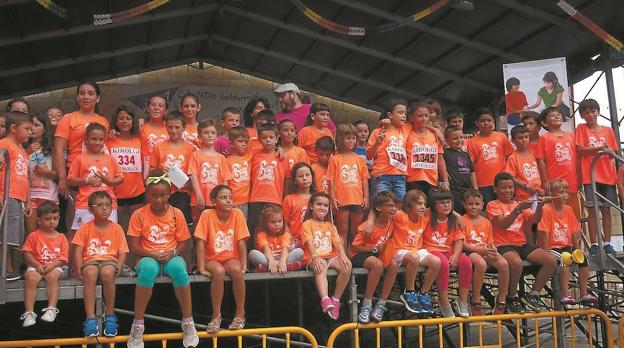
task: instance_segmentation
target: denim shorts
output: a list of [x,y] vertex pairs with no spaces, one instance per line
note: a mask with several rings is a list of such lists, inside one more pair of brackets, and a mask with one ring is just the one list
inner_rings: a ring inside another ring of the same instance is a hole
[[380,192],[385,191],[390,191],[396,196],[399,201],[402,201],[406,193],[406,179],[405,175],[381,175],[379,176],[374,176],[372,180],[373,195],[370,197],[373,197]]

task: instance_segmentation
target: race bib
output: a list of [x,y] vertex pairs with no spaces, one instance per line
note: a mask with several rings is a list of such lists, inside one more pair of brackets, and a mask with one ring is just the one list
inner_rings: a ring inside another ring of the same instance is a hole
[[389,163],[394,167],[404,172],[408,171],[407,170],[407,159],[406,152],[404,148],[400,146],[391,145],[386,148],[387,153],[389,158]]
[[140,149],[136,148],[118,147],[111,149],[111,154],[115,159],[120,166],[123,172],[136,173],[136,172],[141,173],[141,158]]
[[421,169],[432,170],[436,169],[437,165],[437,147],[422,145],[414,144],[412,148],[411,163],[411,167],[415,169]]

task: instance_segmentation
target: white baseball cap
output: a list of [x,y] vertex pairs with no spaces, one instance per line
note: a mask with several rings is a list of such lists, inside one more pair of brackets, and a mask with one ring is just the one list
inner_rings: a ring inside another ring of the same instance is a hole
[[297,93],[301,93],[300,89],[293,83],[286,83],[277,87],[274,91],[276,93],[282,93],[291,91]]

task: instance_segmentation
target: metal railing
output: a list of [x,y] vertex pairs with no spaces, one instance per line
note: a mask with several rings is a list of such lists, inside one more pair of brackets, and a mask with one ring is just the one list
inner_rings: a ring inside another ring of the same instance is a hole
[[[239,330],[222,330],[214,334],[209,334],[205,332],[198,332],[200,339],[200,344],[202,339],[212,342],[212,347],[215,348],[219,346],[219,339],[233,337],[237,338],[237,347],[243,348],[243,338],[256,335],[260,336],[261,346],[266,348],[269,335],[284,335],[285,346],[290,348],[291,338],[292,335],[300,335],[306,338],[312,348],[318,348],[318,344],[314,336],[306,329],[299,327],[276,327],[272,328],[245,329]],[[27,347],[52,347],[75,346],[79,345],[85,348],[89,345],[100,344],[104,344],[110,348],[116,347],[115,343],[126,343],[130,336],[117,336],[115,337],[73,338],[46,339],[32,340],[10,341],[0,341],[0,347],[12,348]],[[161,342],[161,347],[166,348],[169,341],[181,341],[184,335],[181,333],[149,334],[143,336],[144,342]],[[120,344],[118,347],[125,346]]]
[[9,196],[10,172],[10,161],[9,154],[7,149],[0,149],[0,161],[4,162],[5,175],[4,178],[4,193],[2,199],[2,207],[0,214],[1,237],[0,241],[1,245],[0,279],[0,304],[6,304],[6,288],[7,268],[6,268],[8,257],[8,246],[6,242],[8,233],[8,214],[7,212]]
[[[364,325],[356,323],[350,323],[339,326],[330,335],[327,344],[327,348],[340,347],[336,342],[338,337],[345,332],[352,332],[353,342],[352,347],[360,348],[360,332],[373,329],[375,333],[375,344],[377,348],[382,347],[381,338],[381,328],[395,329],[396,345],[401,348],[403,339],[407,334],[407,329],[412,328],[418,329],[418,333],[414,339],[418,342],[416,346],[424,347],[426,343],[432,344],[424,341],[424,329],[428,327],[437,328],[437,334],[440,348],[444,347],[444,335],[448,335],[444,325],[458,324],[459,337],[457,341],[460,348],[489,347],[503,347],[503,328],[513,333],[517,346],[521,347],[521,342],[526,341],[527,337],[522,335],[523,329],[523,322],[533,318],[533,345],[537,348],[543,346],[556,348],[566,346],[564,342],[567,336],[563,337],[565,325],[563,319],[569,320],[571,346],[576,347],[578,338],[586,336],[586,342],[590,348],[600,342],[599,336],[603,336],[603,347],[613,348],[613,338],[608,316],[601,311],[593,309],[577,310],[550,312],[481,316],[465,318],[442,318],[388,321]],[[478,330],[476,339],[478,343],[474,346],[466,345],[467,339],[464,324],[474,323]],[[496,342],[485,342],[483,329],[486,324],[493,326],[497,329]],[[576,332],[578,322],[582,320],[585,315],[587,323],[586,332]],[[602,325],[604,332],[595,332],[592,328],[597,319],[601,319],[606,325]],[[545,329],[538,319],[550,319],[551,324]],[[541,336],[539,332],[547,332],[548,336]],[[624,325],[621,320],[620,327]]]

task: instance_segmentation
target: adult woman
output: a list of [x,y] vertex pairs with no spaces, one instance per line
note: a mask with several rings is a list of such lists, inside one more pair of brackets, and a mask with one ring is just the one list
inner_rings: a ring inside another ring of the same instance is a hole
[[248,102],[243,111],[244,125],[250,136],[248,148],[252,151],[258,151],[262,148],[258,140],[256,116],[260,112],[267,109],[270,109],[270,105],[267,99],[257,96],[253,98]]

